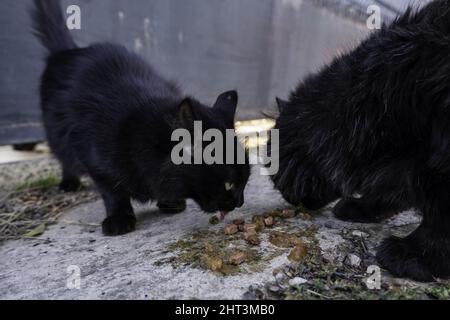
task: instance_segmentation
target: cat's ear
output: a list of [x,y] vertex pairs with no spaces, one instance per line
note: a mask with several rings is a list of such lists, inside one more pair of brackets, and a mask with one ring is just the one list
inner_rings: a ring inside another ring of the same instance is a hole
[[276,100],[279,111],[281,112],[288,103],[287,101],[280,99],[282,98],[276,97]]
[[238,96],[237,91],[233,90],[234,91],[229,91],[221,94],[217,99],[213,107],[213,110],[220,113],[224,118],[227,124],[227,126],[233,128],[234,126],[234,121],[238,100]]
[[177,117],[179,122],[181,126],[185,128],[189,128],[193,127],[194,121],[196,120],[195,113],[193,109],[192,102],[190,98],[186,98],[179,104],[177,113]]

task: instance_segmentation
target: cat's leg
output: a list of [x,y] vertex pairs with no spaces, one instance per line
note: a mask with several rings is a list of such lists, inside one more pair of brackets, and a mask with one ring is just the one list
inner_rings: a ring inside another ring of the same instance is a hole
[[102,230],[104,235],[111,236],[117,236],[131,232],[135,230],[136,220],[130,200],[130,195],[119,188],[111,187],[110,183],[105,183],[105,180],[99,178],[91,175],[99,190],[104,201],[107,217],[102,223]]
[[78,174],[68,166],[63,164],[62,167],[63,167],[62,172],[62,180],[60,184],[59,183],[59,188],[61,191],[68,192],[74,192],[79,190],[81,186],[81,184],[80,179]]
[[162,213],[169,214],[175,214],[183,212],[186,208],[186,202],[183,198],[183,200],[172,200],[168,201],[162,200],[158,201],[157,205],[159,209]]
[[432,281],[434,277],[441,278],[450,278],[450,199],[449,195],[450,185],[450,175],[442,175],[430,172],[419,179],[421,188],[417,191],[418,205],[423,213],[423,219],[421,225],[413,232],[405,238],[391,237],[385,240],[378,250],[377,259],[381,266],[388,270],[396,276],[407,277],[420,281]]
[[125,234],[131,232],[135,230],[136,220],[130,201],[129,196],[121,195],[115,192],[106,192],[102,191],[102,196],[105,204],[107,216],[102,225],[102,230],[104,235],[111,236],[115,236]]
[[378,223],[408,208],[405,204],[389,202],[385,200],[368,196],[364,196],[360,198],[345,198],[340,200],[333,209],[333,212],[336,217],[341,220],[346,221],[362,223]]

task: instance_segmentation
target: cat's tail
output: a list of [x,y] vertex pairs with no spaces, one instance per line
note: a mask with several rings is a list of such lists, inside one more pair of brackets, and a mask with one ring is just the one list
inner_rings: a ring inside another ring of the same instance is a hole
[[33,31],[36,36],[47,50],[51,53],[75,48],[77,47],[66,25],[60,0],[34,0],[34,6],[31,12]]

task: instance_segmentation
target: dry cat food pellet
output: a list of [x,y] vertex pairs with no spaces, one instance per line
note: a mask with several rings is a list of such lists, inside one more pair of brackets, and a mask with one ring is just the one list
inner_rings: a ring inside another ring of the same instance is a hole
[[295,211],[293,210],[286,209],[282,211],[282,217],[287,218],[291,218],[295,217]]
[[227,235],[232,235],[237,233],[238,232],[238,228],[235,224],[231,224],[227,226],[226,226],[224,230],[224,233]]
[[245,233],[244,234],[244,238],[246,241],[248,243],[252,245],[259,245],[261,242],[256,232],[247,232]]
[[221,269],[223,265],[223,261],[220,258],[207,256],[205,259],[207,268],[211,270],[212,271],[217,271]]
[[299,216],[301,219],[309,221],[312,220],[312,216],[310,214],[306,213],[300,213]]
[[252,221],[256,226],[256,231],[258,232],[262,231],[265,227],[266,226],[264,221],[265,219],[265,217],[260,215],[256,215],[252,217]]
[[247,256],[245,252],[243,252],[239,251],[231,255],[229,259],[229,262],[234,265],[239,265],[243,263],[247,260]]
[[264,224],[269,227],[274,225],[274,218],[270,216],[264,219]]
[[301,242],[296,236],[283,232],[275,231],[270,233],[269,238],[269,242],[274,245],[278,247],[287,248],[295,247],[297,245],[301,244]]
[[209,223],[213,225],[217,225],[220,221],[219,217],[216,215],[212,216],[209,220]]
[[260,215],[254,215],[252,218],[252,222],[255,223],[259,221],[263,221],[264,219],[264,217]]
[[302,260],[307,254],[308,253],[307,250],[306,246],[303,244],[298,244],[293,248],[288,256],[288,259],[291,261],[298,262]]
[[256,231],[258,232],[262,232],[260,231],[264,230],[265,226],[265,223],[264,222],[259,220],[260,221],[255,222],[256,227]]
[[244,227],[244,231],[247,232],[252,232],[256,233],[257,226],[255,225],[257,224],[245,224]]

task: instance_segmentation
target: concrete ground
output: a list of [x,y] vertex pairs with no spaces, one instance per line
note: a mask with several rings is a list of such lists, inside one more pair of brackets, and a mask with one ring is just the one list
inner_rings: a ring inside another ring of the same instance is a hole
[[48,147],[44,144],[38,144],[33,152],[27,151],[20,151],[14,150],[12,146],[0,146],[0,165],[10,163],[21,161],[25,161],[35,159],[39,159],[48,156]]
[[[373,256],[376,247],[384,236],[390,234],[405,235],[416,227],[421,218],[413,212],[406,212],[382,224],[376,225],[348,224],[334,219],[329,210],[312,216],[303,214],[281,221],[278,225],[261,233],[261,245],[252,248],[260,257],[255,265],[243,264],[238,271],[231,274],[223,274],[209,270],[189,259],[189,246],[194,247],[197,241],[211,241],[211,246],[221,242],[228,249],[248,247],[239,236],[223,236],[223,228],[235,218],[244,218],[248,221],[254,215],[289,207],[273,188],[269,179],[254,172],[247,187],[245,205],[228,216],[225,222],[213,226],[209,222],[209,216],[201,212],[195,204],[189,201],[187,211],[177,215],[165,215],[158,212],[154,205],[135,205],[139,223],[135,232],[119,237],[104,237],[101,232],[101,223],[104,217],[104,207],[100,200],[79,206],[64,213],[57,224],[49,226],[43,235],[30,239],[11,240],[0,243],[0,299],[214,299],[274,298],[273,294],[285,290],[290,286],[299,292],[301,286],[314,283],[317,272],[301,278],[289,272],[281,277],[276,271],[292,268],[294,263],[287,259],[290,249],[276,248],[269,240],[273,231],[297,233],[314,228],[314,234],[302,241],[318,244],[319,254],[324,262],[331,261],[344,268],[349,275],[356,275],[360,286],[364,282],[367,266],[374,263]],[[392,278],[389,274],[382,272],[381,279],[384,289],[418,290],[424,286],[410,281]],[[74,272],[80,268],[80,288],[73,288]],[[310,285],[307,291],[323,298],[342,297],[315,292]],[[358,290],[370,292],[363,284]],[[353,298],[365,297],[358,292]],[[364,251],[360,248],[359,243],[363,244]]]

